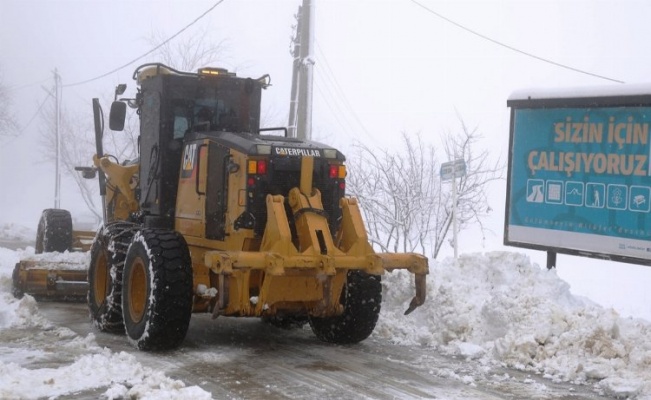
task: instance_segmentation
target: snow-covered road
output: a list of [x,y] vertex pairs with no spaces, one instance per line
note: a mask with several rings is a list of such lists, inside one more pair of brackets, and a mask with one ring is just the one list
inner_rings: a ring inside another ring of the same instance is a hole
[[[107,334],[94,331],[87,318],[84,304],[47,302],[37,304],[41,314],[55,325],[68,327],[74,333],[62,334],[58,329],[36,330],[27,328],[9,329],[0,332],[0,339],[6,346],[2,358],[7,357],[11,347],[23,348],[27,344],[38,356],[22,368],[63,368],[97,345],[119,355],[129,354],[143,367],[164,373],[167,377],[184,382],[188,387],[197,386],[210,393],[216,399],[480,399],[603,399],[588,387],[553,382],[542,377],[458,357],[444,356],[431,347],[393,345],[384,339],[374,338],[353,346],[335,346],[319,342],[308,329],[282,330],[256,320],[225,318],[214,321],[207,315],[194,315],[186,342],[179,350],[163,353],[143,353],[131,347],[124,336]],[[86,399],[95,398],[108,389],[104,387],[66,395],[65,398]],[[89,343],[87,347],[80,346],[80,341]]]

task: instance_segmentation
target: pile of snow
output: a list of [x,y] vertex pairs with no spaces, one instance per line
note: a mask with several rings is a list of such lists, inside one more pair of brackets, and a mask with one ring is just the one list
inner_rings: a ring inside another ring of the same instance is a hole
[[183,382],[166,377],[162,372],[154,371],[139,364],[133,355],[123,352],[116,354],[107,349],[97,348],[88,350],[96,352],[80,357],[70,365],[58,368],[27,369],[13,363],[0,363],[0,398],[18,398],[22,399],[53,398],[94,388],[110,387],[103,395],[109,399],[212,399],[209,393],[196,386],[186,387]]
[[[82,339],[67,328],[55,327],[39,313],[37,302],[29,294],[18,300],[11,295],[11,274],[16,263],[22,258],[38,259],[40,255],[34,256],[32,248],[14,251],[0,247],[0,398],[18,398],[23,399],[54,398],[87,390],[107,388],[103,393],[105,399],[212,399],[211,394],[196,386],[187,387],[183,382],[166,377],[163,373],[141,365],[134,356],[124,352],[114,353],[97,345],[93,333]],[[27,337],[22,338],[26,345],[21,348],[11,347],[10,340],[5,340],[5,333],[10,339],[22,333],[26,335],[49,335],[54,337],[57,357],[64,357],[70,353],[72,358],[70,364],[55,368],[32,368],[29,363],[40,358],[46,358],[53,349],[39,349],[31,348]],[[89,255],[79,253],[49,254],[59,263],[77,265]]]
[[27,241],[33,241],[36,236],[36,232],[30,229],[23,226],[17,225],[13,223],[5,223],[0,225],[0,240]]
[[432,346],[447,354],[469,358],[481,363],[501,365],[541,374],[553,380],[592,385],[602,393],[619,397],[651,397],[651,323],[641,319],[621,318],[613,309],[606,309],[587,299],[573,296],[567,283],[560,279],[553,270],[549,271],[531,263],[526,255],[508,252],[494,252],[485,254],[471,254],[440,262],[430,261],[427,303],[408,316],[402,315],[413,293],[413,279],[409,274],[398,271],[383,278],[384,299],[382,312],[374,334],[400,344]]
[[30,262],[28,265],[32,263],[36,268],[43,269],[76,270],[82,270],[87,269],[90,262],[90,252],[63,252],[65,253],[53,252],[35,254],[33,247],[29,246],[23,250],[18,250],[17,253],[20,257],[20,260]]

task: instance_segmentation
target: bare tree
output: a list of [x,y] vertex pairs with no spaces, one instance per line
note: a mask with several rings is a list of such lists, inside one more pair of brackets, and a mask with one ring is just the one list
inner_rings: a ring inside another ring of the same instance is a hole
[[[375,150],[363,145],[358,146],[357,153],[347,161],[349,166],[348,186],[351,194],[359,198],[372,243],[383,251],[430,253],[433,258],[437,257],[451,226],[453,204],[451,191],[441,185],[439,174],[440,167],[439,156],[432,145],[425,145],[418,134],[413,138],[403,132],[402,137],[403,148],[399,151]],[[460,231],[477,222],[483,232],[485,228],[482,221],[490,209],[485,189],[489,182],[501,178],[503,168],[499,161],[489,165],[488,152],[484,151],[475,154],[476,142],[480,139],[475,130],[471,130],[461,121],[461,133],[447,135],[443,155],[446,160],[464,158],[466,165],[466,176],[456,180],[457,190],[457,214]]]
[[12,137],[18,135],[19,131],[19,126],[12,112],[11,101],[11,97],[9,89],[4,83],[3,79],[0,76],[0,104],[3,104],[0,108],[0,138],[5,137]]
[[[93,155],[96,149],[92,114],[90,105],[83,113],[75,114],[64,108],[61,109],[59,122],[61,165],[63,174],[73,179],[79,189],[79,194],[93,215],[100,221],[103,215],[99,201],[97,179],[84,179],[74,167],[91,165]],[[187,36],[184,41],[167,43],[159,49],[156,58],[174,68],[186,71],[190,71],[214,62],[223,50],[223,41],[214,43],[207,39],[207,31]],[[129,113],[126,122],[124,132],[112,132],[105,129],[104,142],[104,153],[120,162],[134,159],[137,155],[137,144],[139,132],[139,121],[136,113]],[[54,163],[56,156],[55,113],[54,104],[47,103],[41,110],[41,117],[44,122],[42,131],[44,157]],[[164,40],[152,35],[151,42],[157,45]],[[112,93],[108,100],[103,101],[104,104],[110,104]],[[3,93],[0,89],[0,101]],[[164,37],[161,33],[158,37]]]
[[[96,149],[93,122],[89,120],[87,112],[76,114],[62,108],[60,115],[59,123],[60,145],[60,157],[62,174],[71,178],[77,185],[79,194],[89,210],[99,223],[102,217],[101,205],[99,201],[99,187],[96,179],[86,179],[74,168],[80,166],[88,166],[92,164],[92,157]],[[136,158],[137,130],[133,115],[127,121],[124,132],[106,132],[104,142],[104,153],[121,162]],[[52,103],[43,108],[41,115],[44,122],[42,133],[42,143],[45,157],[47,161],[55,162],[56,155],[54,150],[56,146],[55,123],[55,109]]]
[[419,135],[415,144],[404,132],[401,138],[407,154],[400,154],[385,150],[374,150],[364,145],[359,145],[356,154],[348,160],[350,171],[347,179],[351,194],[359,198],[369,231],[371,242],[385,251],[404,252],[425,251],[425,242],[430,230],[428,219],[432,216],[426,211],[429,205],[437,203],[432,199],[438,191],[436,181],[429,171],[436,165],[435,155],[432,146],[424,146]]
[[[467,174],[457,181],[457,215],[461,230],[477,223],[483,235],[489,230],[484,224],[483,220],[491,210],[487,195],[488,184],[504,178],[504,165],[500,159],[491,162],[488,149],[477,151],[477,144],[482,138],[477,132],[477,127],[471,129],[465,123],[460,116],[459,121],[462,131],[458,134],[448,134],[445,139],[445,152],[449,159],[463,158],[467,166]],[[442,235],[436,250],[437,255],[444,235]],[[452,198],[448,196],[447,203],[452,205]]]
[[[168,42],[159,48],[154,54],[155,60],[181,71],[194,71],[201,67],[211,66],[218,62],[220,57],[223,58],[226,51],[226,40],[224,39],[217,41],[212,40],[208,30],[204,28],[191,35],[186,36],[185,40],[179,42],[173,41]],[[161,32],[153,32],[148,39],[148,42],[155,46],[163,42],[167,39],[167,35]]]

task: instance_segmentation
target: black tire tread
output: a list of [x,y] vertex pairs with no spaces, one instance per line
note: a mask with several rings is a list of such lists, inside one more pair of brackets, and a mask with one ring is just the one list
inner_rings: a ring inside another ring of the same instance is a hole
[[357,343],[368,338],[375,328],[380,312],[382,297],[381,277],[356,270],[350,270],[348,274],[345,289],[342,293],[341,301],[344,306],[344,312],[338,316],[321,318],[315,317],[310,317],[310,325],[317,338],[325,342],[340,344],[348,344]]
[[[132,238],[140,226],[127,222],[114,222],[100,228],[91,247],[91,267],[89,271],[89,282],[88,303],[91,320],[96,328],[103,332],[116,333],[124,333],[124,325],[122,313],[122,278],[126,254]],[[105,300],[100,307],[96,307],[94,297],[92,280],[94,276],[93,266],[99,251],[104,251],[107,257],[110,279],[109,286]]]
[[129,300],[128,291],[128,274],[129,264],[135,256],[146,257],[151,254],[149,261],[149,274],[153,274],[153,293],[147,297],[155,299],[152,305],[148,300],[144,318],[140,323],[134,323],[126,311],[124,314],[126,331],[129,337],[137,348],[148,351],[157,350],[168,350],[176,348],[182,343],[187,333],[192,312],[193,290],[193,277],[191,260],[187,244],[183,236],[174,231],[162,229],[143,229],[139,234],[149,250],[149,254],[144,248],[138,237],[134,238],[128,252],[125,269],[123,286],[125,290],[123,298],[123,309],[127,309]]
[[69,211],[61,209],[44,209],[39,220],[35,245],[35,253],[38,254],[46,252],[63,252],[72,250],[72,219]]

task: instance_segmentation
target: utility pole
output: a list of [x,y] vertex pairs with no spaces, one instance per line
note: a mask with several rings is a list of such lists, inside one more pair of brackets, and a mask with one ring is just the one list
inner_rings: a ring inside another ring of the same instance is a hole
[[60,168],[61,143],[60,136],[60,108],[61,86],[61,78],[56,68],[54,69],[55,92],[55,125],[56,147],[56,156],[55,179],[55,185],[54,206],[55,210],[60,208],[60,177],[61,179]]
[[313,0],[303,0],[303,4],[299,8],[297,15],[297,20],[296,35],[293,41],[294,47],[292,53],[294,58],[293,65],[292,86],[290,104],[290,112],[288,124],[289,136],[304,139],[311,139],[312,107],[313,67],[315,62],[312,54],[313,44],[314,14]]
[[453,236],[454,258],[457,259],[458,255],[458,218],[457,214],[458,210],[457,187],[457,178],[463,178],[466,174],[466,167],[465,160],[461,158],[446,162],[441,164],[440,173],[442,183],[443,182],[450,181],[452,186],[452,212]]
[[60,171],[61,159],[60,119],[61,95],[61,90],[62,86],[61,81],[61,77],[58,73],[56,67],[53,72],[54,76],[54,91],[45,87],[42,87],[46,92],[49,95],[55,100],[55,123],[54,127],[55,141],[55,177],[54,208],[56,209],[60,208],[60,187],[61,175]]

